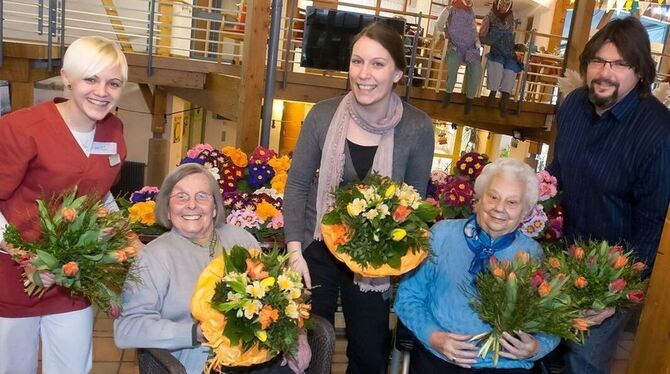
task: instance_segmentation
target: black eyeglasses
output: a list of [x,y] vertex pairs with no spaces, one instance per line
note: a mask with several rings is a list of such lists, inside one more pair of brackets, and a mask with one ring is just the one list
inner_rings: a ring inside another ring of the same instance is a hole
[[593,67],[604,68],[608,63],[613,71],[621,72],[626,71],[633,67],[624,60],[617,60],[611,61],[596,57],[589,60],[589,65]]

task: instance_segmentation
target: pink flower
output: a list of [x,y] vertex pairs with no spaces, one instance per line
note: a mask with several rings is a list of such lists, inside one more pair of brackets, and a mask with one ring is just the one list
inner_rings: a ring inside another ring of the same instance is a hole
[[537,204],[528,214],[521,224],[522,232],[526,235],[530,237],[537,237],[544,229],[547,221],[547,217],[543,209],[542,205]]
[[626,281],[622,278],[618,278],[613,281],[609,283],[608,288],[611,292],[620,292],[624,290],[626,286]]
[[449,175],[444,171],[438,170],[431,172],[431,180],[434,184],[439,185],[446,183],[448,180]]
[[538,197],[539,201],[545,201],[557,195],[557,189],[555,185],[546,183],[540,183],[539,186],[539,195]]
[[634,303],[639,303],[643,301],[645,296],[643,291],[639,290],[631,290],[633,291],[629,291],[626,295],[626,298],[630,301]]
[[260,228],[261,222],[259,218],[254,211],[246,209],[242,209],[240,210],[236,210],[232,212],[226,218],[226,223],[231,224],[244,229],[249,228]]
[[206,150],[211,151],[215,149],[209,144],[198,144],[193,147],[187,151],[187,157],[192,158],[197,158],[200,154],[202,151]]
[[111,303],[109,309],[108,308],[107,313],[112,319],[116,319],[121,315],[122,309],[123,308],[119,305],[115,303]]
[[636,262],[632,265],[632,269],[635,271],[642,271],[646,268],[646,264],[642,262]]
[[283,214],[284,213],[280,212],[279,213],[272,217],[272,218],[268,226],[269,228],[274,229],[282,229],[284,226],[284,219]]

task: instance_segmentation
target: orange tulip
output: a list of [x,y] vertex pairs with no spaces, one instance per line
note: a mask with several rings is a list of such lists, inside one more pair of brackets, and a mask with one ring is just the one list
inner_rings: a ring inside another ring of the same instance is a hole
[[261,323],[261,329],[263,330],[267,329],[270,325],[278,320],[279,316],[278,310],[273,308],[269,305],[264,305],[259,314],[259,319]]
[[63,219],[67,222],[74,222],[74,221],[77,217],[77,212],[75,209],[71,208],[63,208],[61,212],[61,215]]
[[123,250],[127,256],[131,258],[136,256],[137,254],[137,249],[133,246],[128,246],[123,249]]
[[343,224],[338,224],[334,225],[331,225],[332,232],[333,234],[337,239],[336,239],[334,244],[339,246],[347,243],[349,239],[348,238],[348,233],[347,226]]
[[583,259],[585,254],[584,249],[581,247],[576,247],[574,254],[574,257],[579,260]]
[[125,250],[125,247],[124,249],[115,251],[114,255],[117,262],[120,263],[124,262],[128,260],[128,255]]
[[97,214],[96,212],[98,218],[103,218],[107,217],[107,216],[109,212],[105,207],[102,207],[97,210]]
[[530,254],[529,256],[528,252],[522,251],[518,251],[515,256],[515,259],[519,260],[523,265],[528,264],[530,260]]
[[505,271],[499,267],[495,267],[493,270],[493,274],[497,277],[504,280],[505,278]]
[[554,268],[559,268],[561,267],[561,263],[559,259],[555,257],[552,257],[548,258],[548,265]]
[[545,297],[550,294],[550,293],[552,289],[551,285],[545,282],[544,281],[538,288],[538,292],[541,297]]
[[579,331],[587,331],[590,325],[588,321],[584,319],[580,318],[577,318],[573,320],[573,327]]
[[588,284],[587,280],[582,276],[580,276],[575,279],[574,284],[575,287],[581,289],[585,288]]
[[62,270],[65,275],[69,277],[75,277],[79,270],[77,262],[72,261],[67,263],[62,266]]
[[625,266],[628,262],[628,257],[621,255],[620,255],[613,261],[612,262],[612,267],[615,269],[620,269]]

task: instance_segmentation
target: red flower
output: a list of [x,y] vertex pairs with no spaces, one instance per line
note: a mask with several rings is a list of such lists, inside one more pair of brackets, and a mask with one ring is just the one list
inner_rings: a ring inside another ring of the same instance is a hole
[[620,292],[624,290],[626,286],[626,281],[622,278],[618,278],[611,282],[610,283],[608,287],[611,292]]
[[633,291],[629,291],[626,295],[626,298],[630,301],[634,303],[639,303],[643,301],[645,296],[643,291],[639,290],[631,290]]
[[610,249],[609,254],[612,255],[616,253],[620,255],[624,254],[623,253],[623,250],[622,246],[621,246],[618,245],[610,247]]
[[595,256],[590,256],[587,261],[588,265],[593,266],[595,266],[598,262],[598,258]]
[[578,260],[582,260],[584,256],[584,248],[573,245],[570,245],[569,249],[568,250],[569,255],[577,259]]
[[393,220],[399,223],[403,223],[412,212],[412,209],[404,206],[403,205],[399,205],[395,210],[393,213]]
[[636,271],[642,271],[646,268],[646,264],[642,262],[637,262],[632,265],[632,269]]
[[113,303],[112,303],[107,311],[107,314],[113,319],[114,319],[118,318],[121,314],[122,309],[120,305]]
[[546,277],[544,273],[539,270],[538,270],[531,276],[530,281],[531,285],[536,288],[545,281]]

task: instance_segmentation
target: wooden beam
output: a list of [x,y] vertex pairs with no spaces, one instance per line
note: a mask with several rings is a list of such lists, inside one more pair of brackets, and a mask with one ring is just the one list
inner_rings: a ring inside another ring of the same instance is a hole
[[614,13],[614,10],[609,10],[603,15],[598,24],[596,28],[598,30],[599,30],[607,24],[611,19]]
[[128,35],[127,35],[121,19],[120,18],[116,7],[113,0],[101,0],[103,6],[108,17],[113,30],[115,31],[120,46],[123,51],[132,51],[132,45],[129,41]]
[[566,69],[571,69],[579,72],[579,57],[590,37],[591,23],[595,7],[595,0],[576,0],[574,5],[573,14],[565,57],[566,65]]
[[169,93],[183,99],[212,112],[223,116],[233,121],[237,121],[238,117],[238,102],[241,83],[240,78],[213,74],[208,74],[204,89],[172,88],[166,88]]
[[[566,11],[569,6],[569,0],[556,0],[555,2],[554,11],[551,28],[550,34],[555,35],[562,35],[565,23],[565,19]],[[548,42],[547,49],[551,54],[554,51],[559,49],[560,45],[561,39],[555,38],[550,38]]]
[[10,81],[9,85],[10,87],[10,100],[11,110],[14,111],[21,109],[30,107],[34,105],[34,82],[26,82]]
[[[223,64],[218,64],[214,62],[189,59],[184,57],[172,56],[168,57],[160,56],[153,56],[152,66],[157,69],[163,68],[168,69],[204,73],[216,73],[239,76],[241,70],[239,66]],[[129,66],[136,66],[146,68],[147,64],[147,55],[138,53],[125,53]]]
[[138,85],[146,105],[147,105],[147,108],[152,108],[153,104],[153,94],[149,85],[144,83],[139,83]]
[[658,251],[647,292],[646,299],[636,334],[630,359],[627,368],[627,373],[631,374],[644,373],[653,373],[666,374],[670,373],[670,317],[670,295],[667,291],[670,286],[670,239],[670,209],[668,209]]
[[180,87],[200,89],[204,87],[206,77],[205,73],[168,69],[162,69],[154,68],[152,76],[147,75],[147,70],[141,67],[135,66],[128,66],[128,80],[132,82],[175,87]]
[[238,106],[239,110],[236,137],[236,145],[249,153],[259,144],[260,121],[264,84],[265,54],[258,51],[266,51],[269,28],[270,0],[257,0],[247,4],[247,11],[242,59],[241,84],[239,94]]

